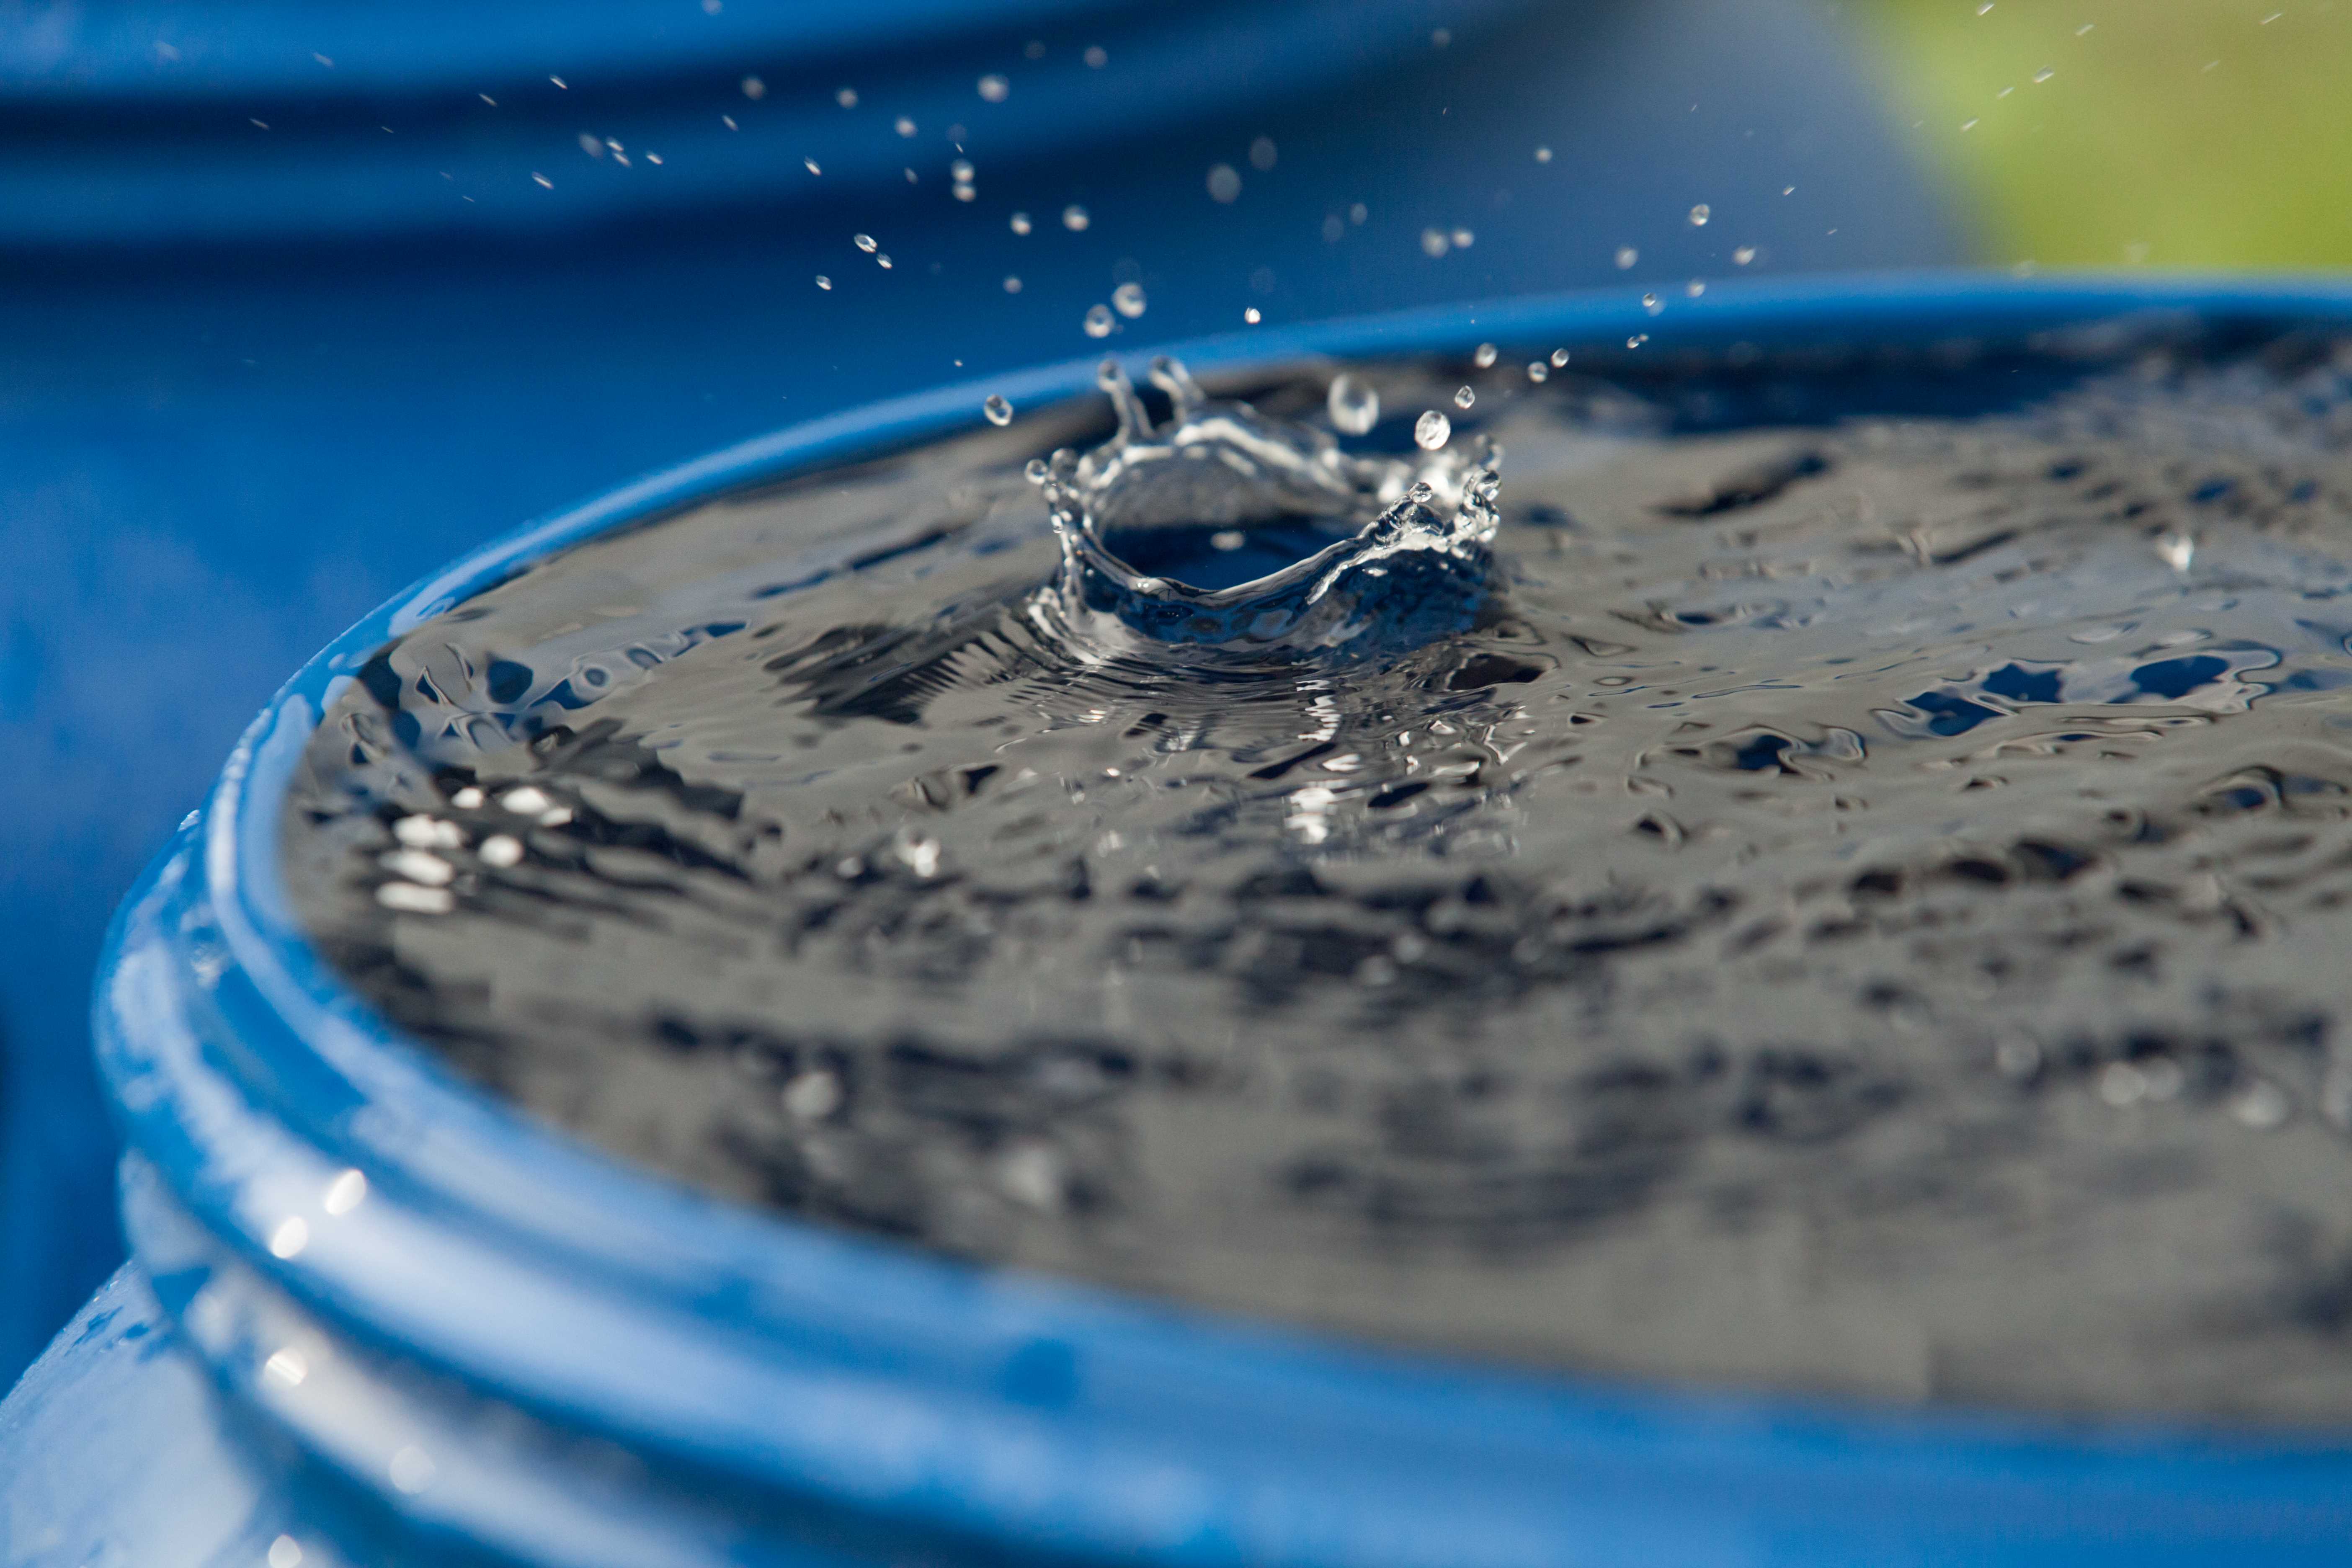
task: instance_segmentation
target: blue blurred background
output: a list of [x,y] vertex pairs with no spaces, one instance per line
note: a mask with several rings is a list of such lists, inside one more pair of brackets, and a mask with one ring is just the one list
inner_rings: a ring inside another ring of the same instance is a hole
[[[1939,160],[1889,86],[1906,51],[1948,51],[1921,5],[1858,28],[1794,0],[1289,0],[1289,4],[748,0],[515,0],[511,5],[85,2],[0,8],[0,1323],[1,1387],[115,1264],[111,1145],[88,1058],[85,1016],[94,952],[115,900],[205,788],[250,714],[311,650],[413,578],[488,536],[656,466],[871,398],[1110,347],[1413,304],[1591,286],[1680,291],[1694,278],[1957,262],[2000,247],[1968,170]],[[1142,286],[1148,308],[1101,343],[1081,323],[1123,281]]]

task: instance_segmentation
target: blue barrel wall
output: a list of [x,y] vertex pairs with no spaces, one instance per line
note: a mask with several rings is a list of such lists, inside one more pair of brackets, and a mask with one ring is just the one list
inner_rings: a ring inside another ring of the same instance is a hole
[[[1367,310],[1580,285],[1677,290],[1691,278],[1938,262],[1961,247],[1940,198],[1896,153],[1838,39],[1808,6],[1690,0],[1539,7],[1451,0],[1290,6],[1028,4],[518,5],[189,7],[125,4],[36,7],[0,36],[0,724],[17,763],[0,775],[0,1384],[12,1377],[121,1258],[111,1195],[116,1151],[88,1058],[88,990],[105,916],[202,791],[244,723],[302,658],[402,583],[522,520],[698,451],[877,397],[1100,348]],[[1081,319],[1127,279],[1147,289],[1148,313],[1097,344]],[[1230,203],[1207,188],[1220,163],[1240,181]],[[957,156],[974,163],[971,201],[955,195]]]

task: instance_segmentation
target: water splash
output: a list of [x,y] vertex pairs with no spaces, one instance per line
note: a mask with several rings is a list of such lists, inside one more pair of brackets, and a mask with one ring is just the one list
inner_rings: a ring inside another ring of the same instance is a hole
[[[1156,425],[1123,367],[1106,359],[1097,378],[1117,411],[1118,429],[1109,440],[1083,455],[1066,447],[1029,468],[1050,504],[1065,557],[1062,573],[1039,603],[1070,629],[1100,637],[1119,627],[1155,641],[1288,655],[1344,649],[1352,656],[1412,643],[1469,625],[1485,597],[1488,542],[1496,530],[1498,449],[1483,441],[1470,453],[1433,453],[1419,462],[1348,454],[1320,427],[1266,417],[1244,402],[1211,400],[1175,359],[1154,359],[1150,379],[1171,402],[1170,420]],[[1374,395],[1334,383],[1328,406],[1351,416]]]

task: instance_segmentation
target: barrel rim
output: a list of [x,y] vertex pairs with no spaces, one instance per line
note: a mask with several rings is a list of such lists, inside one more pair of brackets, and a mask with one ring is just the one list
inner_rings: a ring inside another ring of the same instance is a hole
[[[1091,359],[920,393],[778,431],[638,480],[498,539],[397,595],[305,664],[248,729],[179,851],[187,902],[175,931],[117,924],[97,994],[102,1067],[131,1143],[184,1210],[248,1267],[330,1322],[485,1393],[743,1481],[1050,1552],[1171,1562],[1537,1563],[1583,1539],[1601,1559],[1664,1550],[1703,1563],[1810,1561],[1805,1552],[1969,1545],[1990,1562],[2094,1561],[2099,1550],[2268,1539],[2279,1549],[2321,1550],[2352,1524],[2352,1434],[1880,1408],[1763,1394],[1693,1392],[1494,1367],[1372,1346],[1012,1270],[987,1270],[736,1205],[624,1165],[488,1099],[368,1011],[306,943],[277,884],[278,805],[302,743],[331,695],[383,642],[572,543],[748,486],[978,426],[988,394],[1032,405],[1091,389]],[[2083,277],[2019,280],[1979,273],[1829,276],[1719,286],[1657,318],[1628,289],[1517,299],[1226,334],[1174,347],[1203,374],[1339,356],[1462,351],[1479,342],[1604,343],[1648,333],[1642,355],[1847,342],[1866,353],[1991,343],[2166,312],[2263,331],[2352,326],[2352,284],[2325,279]],[[796,1406],[814,1388],[884,1391],[949,1418],[929,1435],[853,1428],[886,1405]],[[486,1300],[501,1258],[562,1305],[577,1340],[551,1352],[545,1318]],[[127,976],[162,966],[194,1046],[165,1052]],[[420,1276],[391,1239],[429,1234],[447,1240],[450,1272]],[[331,1215],[320,1175],[362,1171],[368,1200]],[[883,1470],[866,1489],[845,1456]],[[309,1241],[289,1251],[285,1226],[300,1218]]]

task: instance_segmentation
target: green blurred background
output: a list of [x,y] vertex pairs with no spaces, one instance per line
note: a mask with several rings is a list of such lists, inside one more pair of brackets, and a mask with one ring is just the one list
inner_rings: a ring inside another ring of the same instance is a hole
[[1843,13],[1877,58],[1885,100],[1923,160],[1977,216],[1982,259],[2000,266],[2319,268],[2352,264],[2352,0],[1853,0]]

